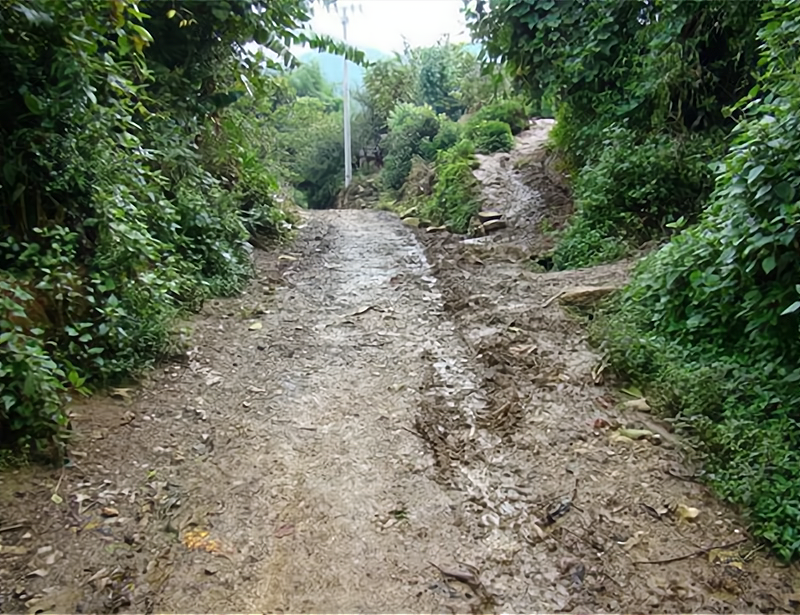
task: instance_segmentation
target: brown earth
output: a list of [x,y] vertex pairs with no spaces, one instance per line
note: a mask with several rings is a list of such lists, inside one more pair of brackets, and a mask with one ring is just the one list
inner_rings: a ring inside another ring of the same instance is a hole
[[[797,566],[783,567],[750,542],[741,519],[693,479],[689,452],[666,424],[639,408],[625,408],[598,355],[588,347],[581,317],[565,310],[554,296],[572,287],[617,286],[625,281],[628,262],[572,272],[533,273],[528,256],[545,243],[537,224],[559,225],[567,213],[566,201],[545,185],[544,130],[540,125],[518,137],[517,164],[503,167],[498,156],[484,158],[480,171],[493,209],[503,209],[512,224],[483,243],[465,243],[455,236],[418,233],[387,212],[346,210],[310,213],[289,253],[256,253],[257,278],[241,298],[212,302],[191,324],[190,349],[181,360],[159,368],[139,385],[73,407],[72,465],[61,470],[30,468],[0,475],[0,609],[4,612],[732,612],[797,612],[800,581]],[[516,180],[532,178],[523,193]]]

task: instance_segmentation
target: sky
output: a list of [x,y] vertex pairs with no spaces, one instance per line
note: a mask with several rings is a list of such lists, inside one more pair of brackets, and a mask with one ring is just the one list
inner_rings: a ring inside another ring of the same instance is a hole
[[449,34],[451,42],[469,42],[470,38],[465,25],[464,18],[460,11],[463,6],[463,0],[337,0],[338,14],[332,7],[328,13],[323,7],[315,6],[315,14],[310,23],[311,29],[320,34],[325,34],[342,39],[341,9],[348,6],[348,43],[356,47],[371,47],[387,53],[403,51],[403,36],[414,47],[434,45],[443,35]]

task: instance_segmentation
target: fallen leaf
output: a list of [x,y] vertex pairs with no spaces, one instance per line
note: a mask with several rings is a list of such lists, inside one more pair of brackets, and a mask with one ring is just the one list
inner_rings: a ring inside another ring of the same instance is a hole
[[24,547],[12,545],[0,545],[0,555],[26,555],[29,551]]
[[641,390],[637,387],[630,387],[626,389],[621,389],[621,392],[633,398],[638,399],[643,397]]
[[193,529],[188,531],[183,535],[182,542],[189,550],[202,550],[211,553],[220,553],[221,547],[219,541],[212,539],[208,530],[198,529]]
[[63,498],[57,493],[52,493],[50,500],[56,504],[60,504],[63,502]]
[[544,531],[539,525],[535,523],[531,523],[531,525],[534,531],[540,539],[545,539],[546,535]]
[[662,506],[657,508],[643,503],[641,505],[650,515],[659,520],[663,517],[669,512],[668,508]]
[[637,531],[634,535],[627,540],[623,542],[619,543],[624,551],[629,551],[634,547],[640,543],[645,534],[645,531]]
[[222,376],[214,374],[210,374],[206,379],[206,385],[209,386],[213,386],[222,382]]
[[744,565],[744,560],[738,551],[726,551],[718,549],[712,549],[708,554],[708,561],[713,564],[721,564],[733,567],[743,571]]
[[277,260],[290,261],[295,261],[298,259],[297,258],[290,255],[287,255],[283,254],[285,255],[280,255]]
[[682,504],[679,504],[676,508],[675,513],[678,518],[682,520],[693,520],[698,517],[700,513],[699,509]]
[[623,407],[630,410],[634,410],[638,411],[647,412],[651,411],[651,408],[644,397],[639,399],[631,400],[624,403]]
[[376,306],[372,305],[367,305],[369,306],[363,306],[349,316],[357,316],[365,313],[373,309],[377,311],[385,311],[380,308]]
[[40,577],[44,577],[48,575],[48,571],[44,569],[37,569],[27,574],[29,575],[26,576],[31,577],[36,576]]
[[294,534],[295,529],[293,524],[285,524],[277,529],[274,533],[274,537],[280,538]]
[[102,516],[107,517],[115,517],[119,516],[119,512],[116,508],[112,507],[102,507],[101,512]]
[[125,400],[130,399],[131,393],[131,388],[112,388],[110,392],[110,397],[117,399],[123,399]]
[[261,322],[254,322],[249,326],[249,330],[257,331],[255,330],[261,330],[263,326]]
[[622,435],[615,431],[610,433],[609,437],[609,441],[629,444],[635,442],[631,438],[626,436]]
[[654,432],[649,430],[641,429],[633,429],[621,428],[617,431],[619,435],[633,440],[649,439],[655,436]]

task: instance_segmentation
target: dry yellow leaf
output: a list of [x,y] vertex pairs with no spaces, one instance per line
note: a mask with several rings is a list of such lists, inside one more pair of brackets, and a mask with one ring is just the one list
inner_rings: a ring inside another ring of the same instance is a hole
[[679,504],[676,508],[675,514],[679,519],[684,520],[692,520],[698,517],[700,513],[700,510],[696,508],[687,506],[683,504]]
[[211,553],[219,553],[221,550],[221,546],[218,540],[210,538],[210,534],[208,530],[194,529],[184,533],[182,540],[184,546],[191,550],[202,550]]
[[650,412],[651,408],[644,397],[639,399],[631,400],[624,403],[623,406],[627,409],[638,410],[636,411]]

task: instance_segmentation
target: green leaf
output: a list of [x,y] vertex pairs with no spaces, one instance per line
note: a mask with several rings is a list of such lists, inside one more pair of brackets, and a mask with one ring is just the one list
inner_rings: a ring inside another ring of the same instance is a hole
[[800,309],[800,301],[796,301],[780,313],[781,316],[787,315],[795,312]]
[[774,187],[774,192],[780,199],[786,203],[789,203],[793,201],[795,194],[795,190],[793,186],[787,182],[783,181],[785,182],[781,182]]
[[35,115],[41,115],[44,110],[44,106],[38,97],[29,92],[25,92],[23,95],[24,102],[29,111]]
[[762,267],[764,272],[768,274],[775,269],[776,265],[776,261],[775,256],[771,255],[767,257],[762,261]]
[[765,165],[758,165],[753,168],[750,171],[747,179],[748,183],[751,183],[757,179],[765,169]]
[[127,55],[131,49],[131,43],[129,37],[122,34],[118,39],[117,43],[120,54],[123,56]]

